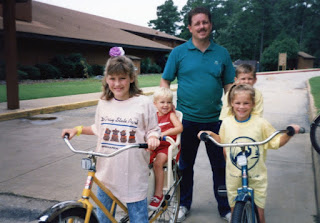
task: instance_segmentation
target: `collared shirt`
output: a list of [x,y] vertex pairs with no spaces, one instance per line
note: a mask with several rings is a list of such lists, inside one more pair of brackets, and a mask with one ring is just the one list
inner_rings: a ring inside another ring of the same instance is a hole
[[218,121],[222,104],[221,99],[223,91],[223,86],[234,82],[235,71],[229,54],[226,49],[216,44],[211,40],[208,48],[203,52],[196,48],[190,39],[189,41],[173,49],[168,59],[162,78],[169,81],[173,81],[176,77],[178,79],[177,102],[177,110],[180,110],[184,115],[184,119],[195,122],[205,123]]

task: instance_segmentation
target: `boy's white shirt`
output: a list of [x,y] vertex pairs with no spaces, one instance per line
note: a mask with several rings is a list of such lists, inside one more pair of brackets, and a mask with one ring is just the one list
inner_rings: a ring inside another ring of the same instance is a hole
[[[255,90],[255,105],[252,111],[253,116],[254,115],[257,115],[261,117],[263,117],[263,97],[261,93],[258,89],[254,88]],[[231,107],[228,106],[228,98],[229,92],[228,92],[223,96],[223,100],[222,107],[219,119],[222,120],[229,116],[230,116],[234,115],[232,113]]]
[[[254,142],[263,141],[272,134],[275,130],[267,120],[256,115],[252,115],[249,121],[242,123],[237,122],[233,116],[229,116],[223,120],[219,133],[222,143],[243,142]],[[265,164],[267,153],[267,149],[278,149],[280,145],[280,134],[267,144],[255,147],[256,146],[251,146],[249,150],[247,150],[247,155],[250,154],[248,158],[248,166],[249,186],[255,190],[255,202],[259,207],[264,208],[267,190],[267,169]],[[228,198],[230,206],[234,206],[234,200],[237,195],[237,188],[241,187],[241,169],[236,162],[236,157],[241,151],[239,147],[226,147],[226,183],[228,194]]]
[[[141,96],[129,98],[128,100],[120,101],[113,99],[109,101],[103,100],[99,100],[96,112],[95,123],[91,126],[94,133],[98,138],[96,151],[103,153],[110,153],[128,144],[133,143],[145,143],[148,137],[153,136],[160,137],[161,134],[157,119],[156,110],[152,102],[148,97],[141,95]],[[97,163],[97,171],[96,176],[117,198],[126,203],[140,201],[147,198],[149,169],[148,166],[150,157],[150,153],[144,149],[130,149],[110,158],[99,157]],[[107,127],[111,131],[108,136],[106,132]],[[130,137],[130,143],[129,141],[130,132],[135,135]],[[121,137],[120,132],[126,135]]]

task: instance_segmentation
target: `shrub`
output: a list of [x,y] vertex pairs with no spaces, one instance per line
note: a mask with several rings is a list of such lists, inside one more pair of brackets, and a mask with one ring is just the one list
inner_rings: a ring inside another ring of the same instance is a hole
[[74,69],[74,66],[66,60],[64,56],[62,55],[56,55],[50,62],[50,64],[54,66],[60,71],[61,77],[66,78],[68,78],[72,76],[72,73]]
[[162,68],[158,65],[154,63],[152,65],[151,63],[150,69],[150,73],[161,73],[162,72]]
[[297,58],[297,54],[299,50],[299,45],[295,39],[288,37],[283,39],[273,41],[271,45],[263,51],[262,57],[261,60],[261,64],[263,68],[264,71],[277,70],[278,70],[278,57],[279,53],[287,53],[287,60],[293,60]]
[[60,70],[54,66],[50,64],[36,64],[35,66],[40,70],[41,78],[42,79],[59,79],[61,76]]
[[141,73],[160,73],[162,72],[162,68],[158,65],[157,64],[152,62],[150,58],[146,58],[141,61]]
[[60,71],[63,78],[81,78],[85,77],[87,78],[92,75],[91,71],[90,66],[86,61],[81,54],[77,53],[74,53],[67,56],[59,55],[55,56],[50,62],[50,64],[57,67]]
[[41,76],[41,74],[39,68],[35,67],[36,66],[24,65],[20,65],[18,69],[28,74],[27,77],[27,79],[35,80],[39,80]]
[[95,64],[91,66],[92,72],[92,73],[94,76],[103,75],[104,71],[104,66],[96,64]]
[[5,80],[6,79],[5,72],[5,66],[3,61],[0,61],[0,80]]
[[18,79],[20,80],[24,80],[28,79],[28,73],[27,73],[23,71],[19,70],[17,71],[18,73]]

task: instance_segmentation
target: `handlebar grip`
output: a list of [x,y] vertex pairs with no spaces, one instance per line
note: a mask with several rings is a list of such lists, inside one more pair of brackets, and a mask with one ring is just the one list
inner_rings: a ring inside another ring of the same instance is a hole
[[[287,135],[292,136],[295,134],[295,130],[292,126],[288,126],[287,129]],[[300,128],[298,132],[298,133],[302,134],[300,133],[305,133],[305,128],[301,127]]]
[[148,144],[146,143],[140,143],[139,146],[139,148],[148,148]]
[[287,132],[288,137],[289,136],[293,136],[295,134],[295,130],[292,126],[289,126],[286,128]]
[[205,142],[209,141],[208,140],[208,134],[204,132],[202,134],[201,132],[200,139],[201,140]]

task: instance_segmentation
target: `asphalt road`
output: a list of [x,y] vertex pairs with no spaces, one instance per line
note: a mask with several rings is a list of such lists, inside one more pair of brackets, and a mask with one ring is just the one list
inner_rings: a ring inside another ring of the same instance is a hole
[[[78,125],[90,125],[94,120],[95,106],[43,115],[40,117],[55,117],[55,119],[38,121],[25,119],[18,119],[0,122],[0,219],[0,223],[25,222],[36,222],[35,218],[45,209],[58,201],[78,199],[85,183],[86,172],[80,168],[81,155],[75,155],[68,150],[60,136],[61,129]],[[268,196],[266,208],[266,222],[312,223],[316,213],[310,139],[308,134],[295,136],[287,145],[276,151],[269,151],[267,161],[269,180]],[[259,76],[256,86],[262,93],[264,97],[264,117],[270,121],[277,129],[284,128],[289,124],[294,123],[304,126],[308,130],[309,125],[308,114],[308,94],[305,81],[314,76],[320,76],[320,71],[315,72],[306,72]],[[201,143],[195,166],[194,200],[191,211],[185,223],[198,222],[224,222],[219,216],[212,190],[210,167],[203,145]],[[76,148],[93,150],[95,146],[95,136],[81,136],[72,141]]]

